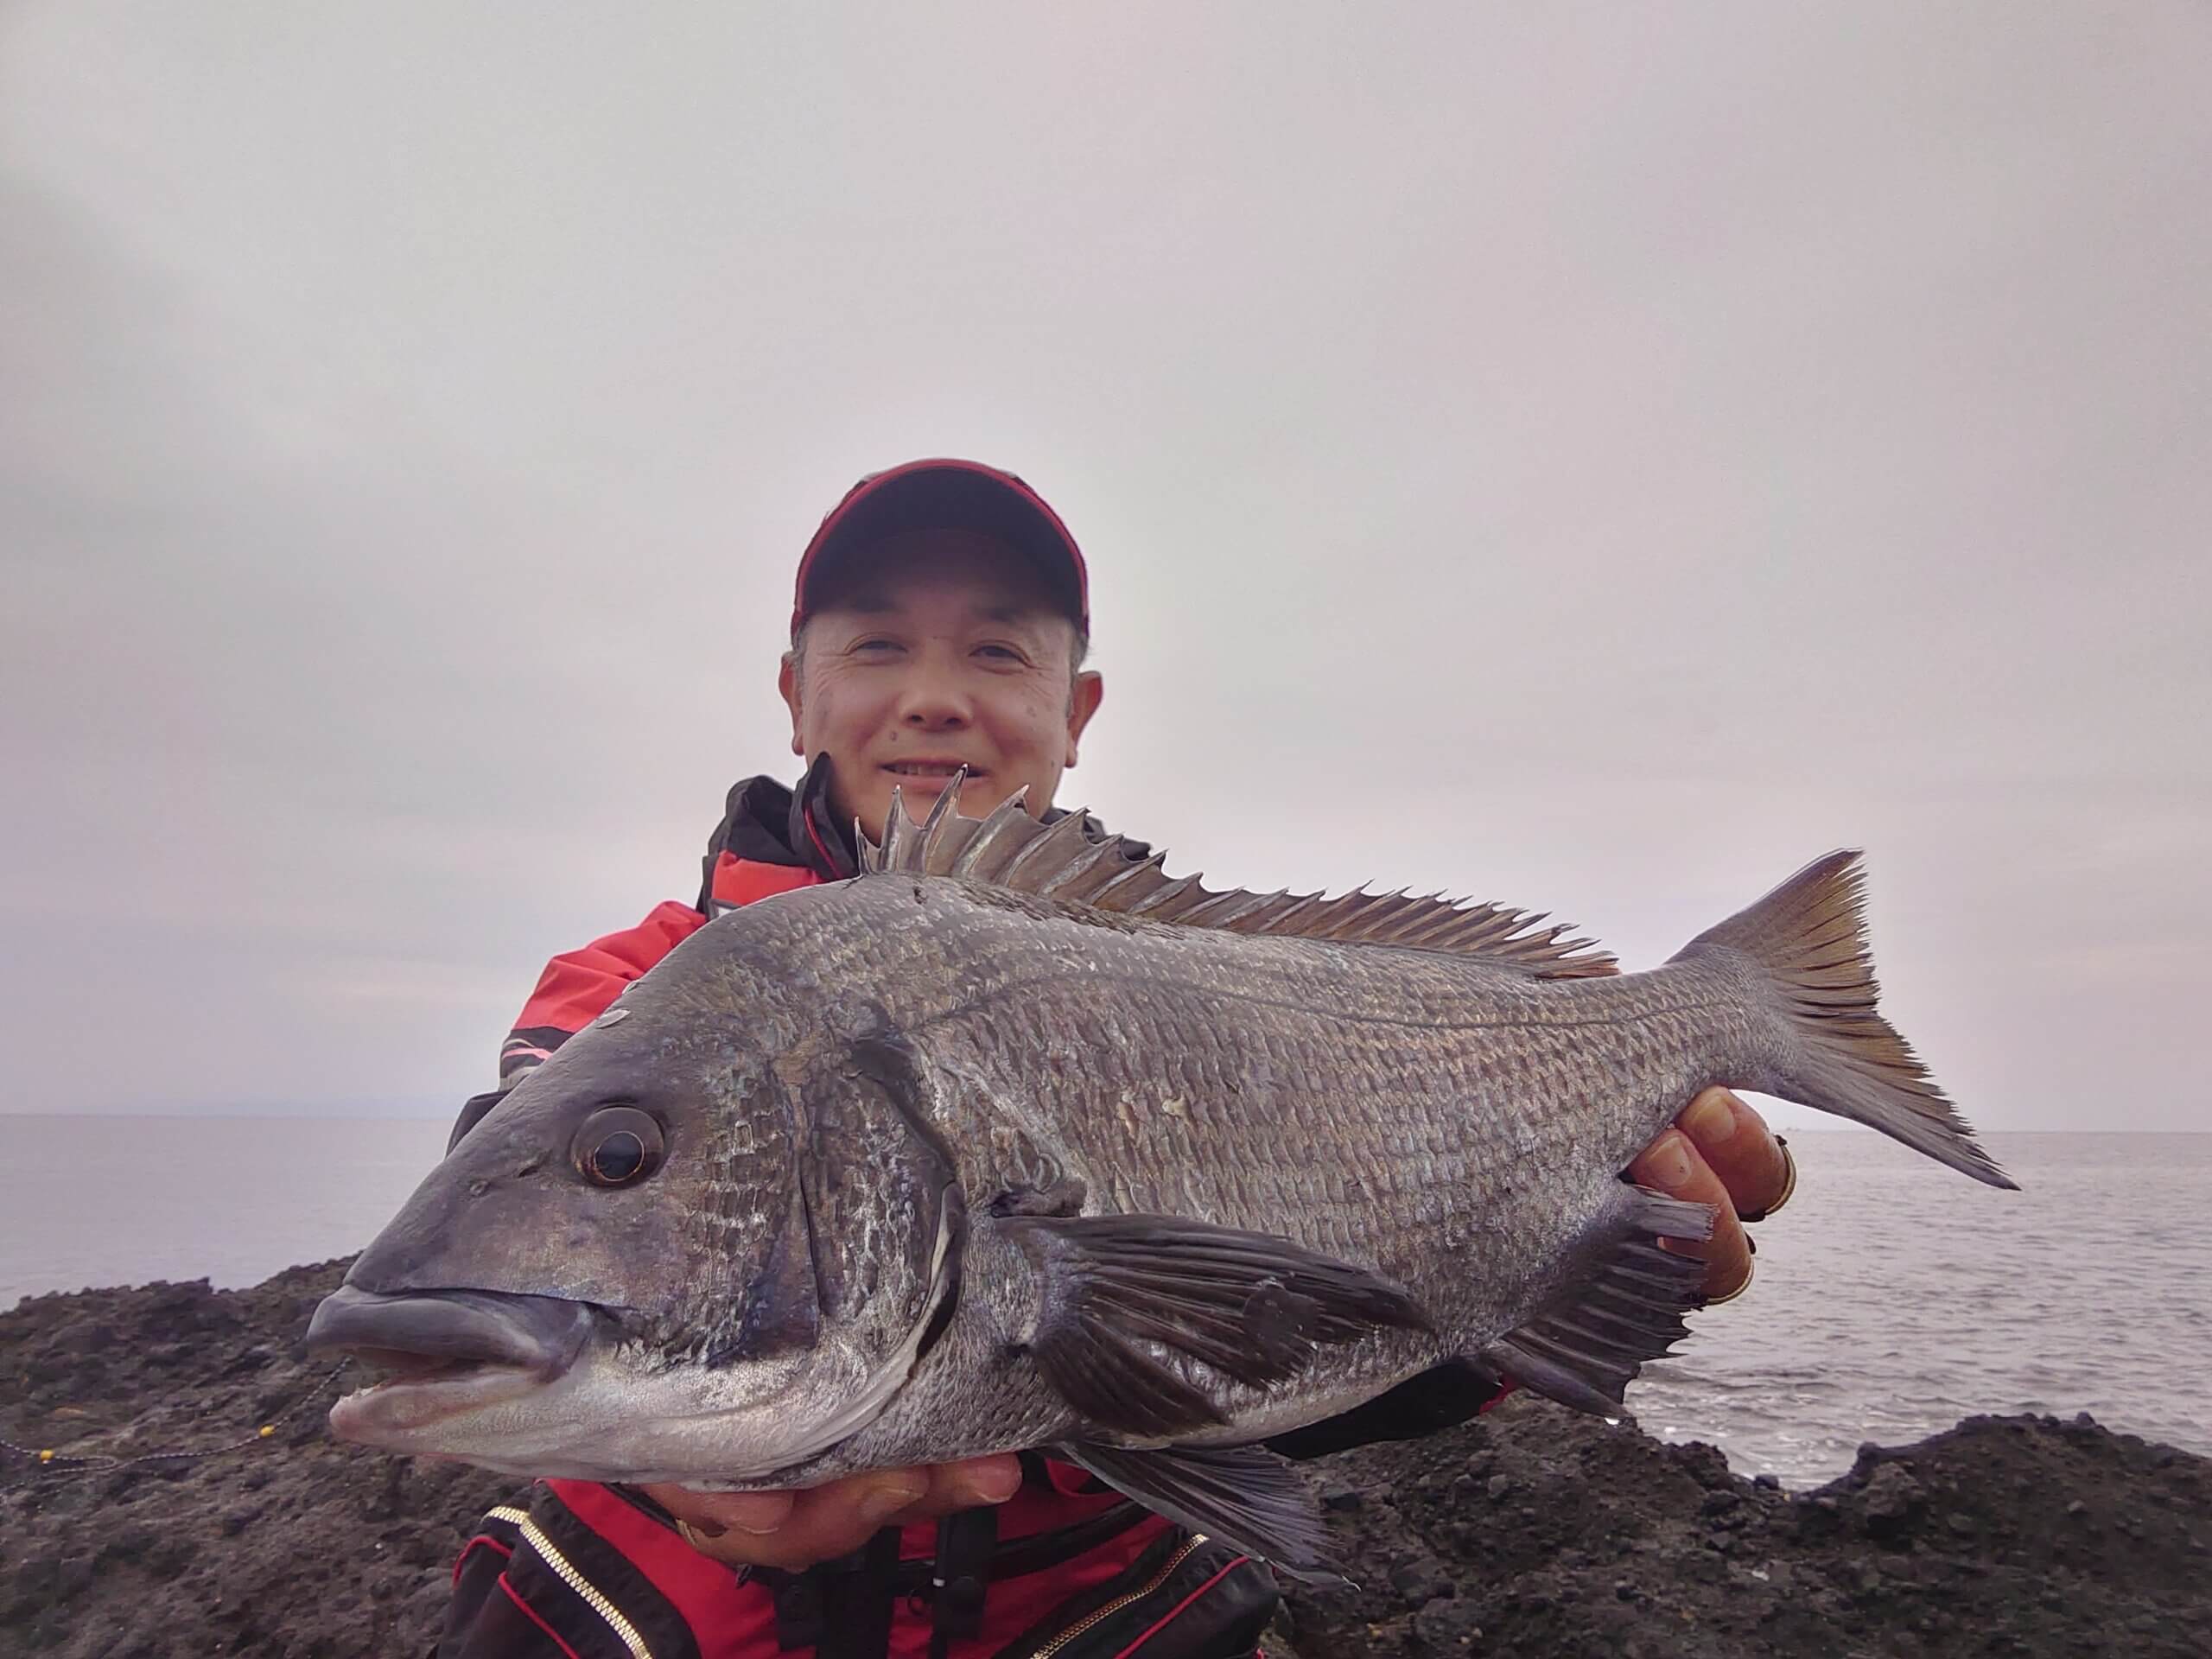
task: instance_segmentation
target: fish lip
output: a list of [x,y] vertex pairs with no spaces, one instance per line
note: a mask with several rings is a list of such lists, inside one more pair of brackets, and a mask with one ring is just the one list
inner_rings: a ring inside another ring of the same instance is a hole
[[343,1285],[318,1305],[305,1338],[306,1347],[315,1354],[354,1356],[380,1355],[522,1370],[541,1379],[558,1375],[572,1364],[597,1321],[598,1311],[592,1304],[561,1298],[461,1289],[378,1293]]
[[400,1451],[437,1448],[417,1444],[422,1432],[451,1418],[537,1392],[550,1384],[547,1376],[525,1368],[479,1363],[454,1372],[385,1380],[344,1395],[332,1406],[327,1420],[335,1438]]
[[330,1410],[330,1427],[338,1439],[397,1446],[445,1419],[530,1394],[555,1382],[571,1367],[600,1322],[600,1311],[592,1304],[558,1298],[468,1290],[441,1290],[381,1294],[344,1285],[318,1305],[305,1339],[309,1352],[397,1364],[397,1375],[341,1398]]

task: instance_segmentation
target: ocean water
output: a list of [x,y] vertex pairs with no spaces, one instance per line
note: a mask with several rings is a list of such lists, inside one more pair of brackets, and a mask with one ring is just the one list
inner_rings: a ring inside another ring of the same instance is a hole
[[[1821,1483],[1847,1468],[1860,1442],[1914,1440],[1974,1412],[2090,1413],[2109,1426],[2212,1455],[2212,1135],[1998,1135],[1987,1143],[2026,1190],[2007,1194],[1983,1187],[1868,1133],[1848,1130],[1791,1135],[1802,1178],[1789,1211],[1759,1227],[1757,1285],[1743,1300],[1700,1314],[1681,1356],[1649,1368],[1629,1401],[1644,1427],[1668,1438],[1716,1443],[1740,1473],[1773,1472],[1794,1487]],[[247,1285],[289,1265],[342,1254],[365,1243],[442,1153],[447,1123],[412,1120],[0,1116],[20,1173],[0,1205],[0,1308],[27,1294],[165,1278]]]

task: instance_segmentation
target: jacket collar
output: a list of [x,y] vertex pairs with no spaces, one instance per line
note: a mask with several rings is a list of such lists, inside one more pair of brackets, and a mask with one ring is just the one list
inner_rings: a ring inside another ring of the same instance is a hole
[[[822,880],[841,880],[858,873],[853,827],[830,804],[831,764],[826,753],[816,759],[795,786],[764,774],[742,780],[728,791],[724,817],[711,836],[704,861],[699,907],[709,913],[716,868],[723,853],[744,861],[810,870]],[[1085,816],[1084,832],[1093,841],[1105,840],[1108,831],[1094,818]],[[1128,842],[1124,846],[1134,858],[1148,857],[1151,849],[1142,842]],[[1052,823],[1069,815],[1057,807],[1046,812],[1045,821]]]

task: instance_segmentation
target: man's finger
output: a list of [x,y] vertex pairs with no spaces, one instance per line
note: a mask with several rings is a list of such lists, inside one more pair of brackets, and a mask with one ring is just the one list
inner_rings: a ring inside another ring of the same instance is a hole
[[1702,1257],[1708,1265],[1703,1288],[1707,1298],[1719,1300],[1737,1294],[1749,1282],[1751,1273],[1751,1249],[1726,1186],[1685,1135],[1670,1128],[1630,1164],[1629,1173],[1634,1181],[1673,1197],[1712,1206],[1715,1212],[1711,1235],[1703,1244],[1666,1244]]
[[1001,1503],[1012,1497],[1022,1484],[1022,1471],[1019,1458],[1011,1452],[933,1465],[930,1469],[930,1485],[926,1495],[901,1518],[916,1519]]
[[1739,1216],[1762,1216],[1781,1199],[1788,1185],[1787,1155],[1761,1116],[1728,1090],[1715,1087],[1701,1092],[1676,1122],[1727,1191]]
[[1022,1475],[1018,1458],[1009,1453],[932,1465],[869,1471],[801,1491],[753,1493],[699,1493],[677,1486],[652,1486],[645,1491],[689,1527],[694,1546],[722,1562],[798,1569],[856,1550],[879,1529],[1004,1501],[1019,1489]]
[[[690,1528],[690,1540],[705,1554],[731,1565],[749,1564],[796,1570],[857,1550],[880,1527],[926,1496],[930,1483],[926,1469],[872,1471],[792,1493],[696,1493],[677,1486],[655,1486],[646,1491]],[[779,1499],[785,1507],[781,1520],[761,1530]]]
[[780,1530],[788,1522],[799,1493],[790,1491],[721,1493],[693,1493],[686,1490],[679,1504],[683,1518],[703,1529],[709,1527],[753,1535],[763,1535]]

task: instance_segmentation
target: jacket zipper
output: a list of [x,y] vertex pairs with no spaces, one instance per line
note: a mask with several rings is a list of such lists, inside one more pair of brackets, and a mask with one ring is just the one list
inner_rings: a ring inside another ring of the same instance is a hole
[[652,1659],[652,1652],[635,1626],[622,1615],[611,1600],[582,1574],[563,1554],[526,1512],[509,1506],[489,1510],[490,1516],[515,1524],[527,1542],[563,1582],[600,1616],[634,1659]]
[[1033,1650],[1028,1659],[1049,1659],[1062,1648],[1122,1608],[1155,1592],[1190,1554],[1207,1541],[1205,1535],[1194,1534],[1173,1552],[1152,1579],[1142,1586],[1108,1601]]

